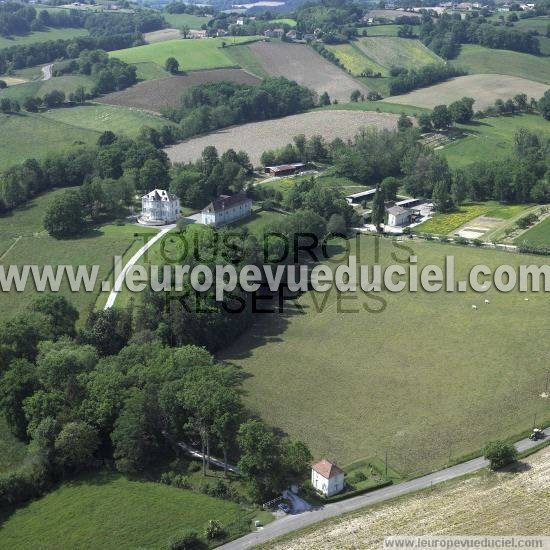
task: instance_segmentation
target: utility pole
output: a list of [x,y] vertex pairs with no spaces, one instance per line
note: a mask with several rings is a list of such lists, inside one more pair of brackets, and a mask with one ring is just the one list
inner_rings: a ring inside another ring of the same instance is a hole
[[537,427],[536,426],[536,423],[537,413],[535,413],[534,416],[533,424],[533,428]]
[[545,389],[545,393],[548,397],[549,386],[550,378],[550,369],[548,369],[547,371],[546,382]]
[[386,449],[385,454],[385,476],[387,480],[388,474],[388,453]]

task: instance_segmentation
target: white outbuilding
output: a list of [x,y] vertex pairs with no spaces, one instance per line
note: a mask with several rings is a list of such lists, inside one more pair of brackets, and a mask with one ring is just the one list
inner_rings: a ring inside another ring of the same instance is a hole
[[345,481],[345,474],[340,468],[333,463],[325,459],[324,459],[312,466],[311,482],[314,488],[320,493],[327,497],[330,497],[338,493],[344,489]]
[[139,223],[146,225],[163,225],[176,222],[179,216],[180,206],[180,200],[174,195],[162,189],[156,189],[142,197],[142,211],[141,215],[138,219]]
[[246,217],[250,216],[252,212],[252,200],[247,197],[245,193],[241,193],[231,196],[225,195],[221,195],[204,208],[201,213],[202,223],[205,225],[211,225],[216,227],[230,223]]

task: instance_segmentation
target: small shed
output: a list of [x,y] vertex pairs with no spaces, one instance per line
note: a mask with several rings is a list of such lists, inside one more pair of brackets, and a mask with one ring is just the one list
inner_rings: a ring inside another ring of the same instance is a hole
[[391,207],[387,209],[388,217],[388,226],[393,227],[398,227],[406,225],[410,222],[412,215],[412,211],[396,205]]

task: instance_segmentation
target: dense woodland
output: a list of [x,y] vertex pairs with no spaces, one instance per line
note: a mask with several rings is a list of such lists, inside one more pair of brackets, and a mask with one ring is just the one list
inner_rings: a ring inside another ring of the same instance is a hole
[[[46,295],[38,298],[30,309],[0,324],[0,408],[15,436],[30,443],[30,458],[20,467],[0,476],[0,509],[19,505],[53,488],[59,480],[113,462],[119,471],[141,476],[152,468],[171,461],[178,455],[176,441],[198,442],[204,453],[203,468],[206,473],[211,452],[236,462],[249,485],[248,500],[261,502],[306,474],[312,457],[304,443],[282,438],[260,421],[253,419],[241,403],[240,378],[233,366],[217,364],[211,354],[203,348],[190,345],[166,344],[163,326],[154,332],[147,329],[148,312],[132,309],[107,311],[93,314],[80,332],[74,328],[79,314],[63,297]],[[205,485],[206,492],[220,498],[237,498],[225,483],[219,481],[215,486]]]

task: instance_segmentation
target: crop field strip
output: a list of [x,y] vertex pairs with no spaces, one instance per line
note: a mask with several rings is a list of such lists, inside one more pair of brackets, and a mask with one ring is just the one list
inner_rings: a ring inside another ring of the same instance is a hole
[[303,134],[307,136],[322,135],[329,141],[336,138],[346,139],[354,137],[361,128],[370,125],[380,128],[392,129],[396,127],[398,115],[386,113],[365,112],[355,112],[347,110],[329,111],[319,110],[273,120],[250,123],[213,132],[199,137],[193,138],[167,148],[166,152],[172,162],[189,162],[198,159],[206,146],[214,145],[220,153],[230,148],[242,149],[248,153],[251,160],[255,165],[259,163],[261,154],[266,150],[285,146],[292,141],[293,137],[299,134]]

